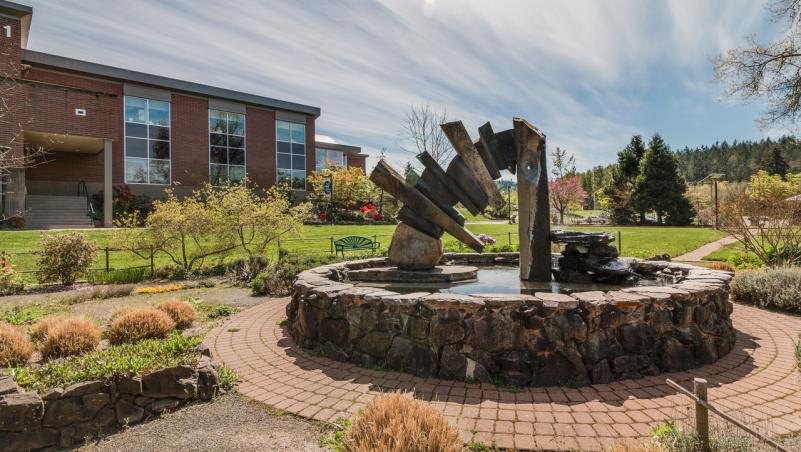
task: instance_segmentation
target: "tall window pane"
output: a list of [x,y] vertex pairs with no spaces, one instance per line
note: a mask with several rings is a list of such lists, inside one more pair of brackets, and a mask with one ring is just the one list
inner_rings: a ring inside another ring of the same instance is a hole
[[277,178],[277,182],[286,184],[293,189],[298,190],[304,190],[306,186],[305,129],[305,124],[293,123],[282,121],[276,121],[276,134]]
[[230,182],[237,182],[245,178],[245,115],[217,110],[209,110],[209,180],[214,185],[220,185]]
[[126,96],[125,100],[125,183],[154,184],[165,185],[170,183],[170,102]]
[[335,167],[344,167],[344,155],[342,151],[320,149],[316,149],[316,171],[320,172],[325,169],[329,169]]

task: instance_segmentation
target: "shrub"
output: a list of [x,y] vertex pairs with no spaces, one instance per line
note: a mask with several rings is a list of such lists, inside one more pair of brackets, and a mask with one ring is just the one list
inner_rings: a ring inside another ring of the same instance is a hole
[[727,258],[727,262],[737,270],[753,269],[757,269],[762,267],[763,265],[762,261],[755,255],[751,253],[741,252],[737,252],[732,254]]
[[224,304],[218,304],[210,307],[206,315],[210,319],[212,319],[230,316],[237,312],[236,308],[232,306]]
[[197,316],[196,312],[192,305],[186,302],[175,299],[171,299],[164,301],[157,306],[158,309],[168,314],[175,323],[177,329],[185,329],[192,325]]
[[714,270],[718,270],[730,272],[735,272],[735,268],[730,264],[725,262],[713,261],[713,262],[708,263],[707,268]]
[[136,267],[134,268],[120,269],[107,271],[103,270],[99,270],[91,271],[88,275],[88,280],[94,284],[127,284],[138,283],[146,279],[149,274],[149,269],[145,267]]
[[176,327],[175,323],[170,316],[166,313],[157,309],[147,308],[148,309],[134,310],[120,313],[116,315],[107,329],[105,334],[110,343],[114,345],[126,343],[135,343],[145,339],[154,338],[164,338]]
[[787,268],[764,271],[752,270],[744,270],[737,273],[731,282],[731,297],[734,302],[753,304],[760,307],[773,308],[797,312],[801,312],[801,268]]
[[292,285],[297,275],[301,272],[315,267],[332,263],[338,260],[335,256],[327,255],[321,256],[289,256],[282,259],[277,263],[265,269],[255,277],[251,284],[251,288],[254,295],[264,295],[268,294],[277,295],[288,295],[291,291]]
[[185,337],[176,331],[166,339],[149,339],[133,344],[123,344],[48,363],[36,368],[24,367],[13,369],[11,374],[15,381],[26,389],[31,389],[43,393],[52,388],[66,386],[74,383],[96,379],[111,379],[127,374],[140,375],[144,372],[169,366],[196,364],[200,356],[196,347],[203,339],[199,336]]
[[77,278],[86,274],[94,261],[97,249],[94,243],[88,239],[83,233],[74,233],[51,235],[43,235],[40,243],[42,250],[38,256],[37,261],[38,272],[37,277],[40,282],[60,282],[64,285],[69,285],[75,282]]
[[16,327],[5,323],[0,323],[0,366],[4,367],[9,366],[21,365],[28,361],[33,352],[33,345],[26,335]]
[[[668,421],[655,427],[652,435],[659,450],[666,452],[693,452],[703,450],[699,436],[694,430],[682,428],[673,421]],[[732,425],[728,424],[711,426],[710,439],[710,452],[748,452],[759,450],[759,444],[756,439]]]
[[168,284],[166,285],[157,286],[141,287],[136,289],[135,292],[138,294],[157,294],[180,290],[186,289],[186,284]]
[[92,322],[86,319],[78,318],[65,318],[58,321],[54,322],[48,327],[41,346],[42,355],[48,358],[54,358],[78,355],[96,349],[100,342],[100,332]]
[[9,262],[9,256],[6,254],[0,253],[0,296],[15,294],[21,292],[24,288],[24,283],[21,276],[13,267]]
[[229,277],[235,280],[246,282],[250,281],[262,270],[269,264],[266,258],[262,256],[253,256],[248,258],[242,258],[231,261],[226,267],[226,272]]
[[379,450],[384,451],[461,451],[461,443],[457,433],[440,414],[426,404],[396,393],[389,395],[377,397],[370,402],[353,422],[346,439],[347,449],[354,452]]
[[133,285],[127,284],[129,285],[113,285],[95,286],[75,292],[64,297],[60,300],[62,304],[72,305],[81,303],[93,299],[104,299],[128,296],[134,289]]

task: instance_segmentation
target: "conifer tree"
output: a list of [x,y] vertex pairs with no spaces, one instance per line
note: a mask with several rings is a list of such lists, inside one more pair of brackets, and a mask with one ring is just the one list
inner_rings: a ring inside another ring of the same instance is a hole
[[666,220],[668,224],[678,225],[685,225],[690,223],[695,214],[693,207],[684,194],[687,187],[684,179],[678,171],[678,162],[676,158],[659,134],[655,134],[650,141],[649,145],[640,162],[639,173],[635,180],[632,195],[632,204],[635,209],[643,211],[652,211],[656,213],[658,223],[663,224]]

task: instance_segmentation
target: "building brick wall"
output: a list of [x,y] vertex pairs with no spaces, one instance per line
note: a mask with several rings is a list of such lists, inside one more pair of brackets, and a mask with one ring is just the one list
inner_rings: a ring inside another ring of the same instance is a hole
[[0,16],[0,30],[4,31],[3,27],[11,25],[11,38],[6,37],[4,32],[0,38],[0,87],[0,95],[8,99],[7,107],[0,106],[0,147],[11,147],[13,155],[17,156],[21,155],[23,148],[22,130],[19,126],[20,105],[24,105],[24,88],[19,85],[16,79],[19,77],[21,52],[20,45],[20,36],[21,28],[19,20],[7,17]]
[[[307,179],[316,168],[316,157],[315,134],[315,119],[311,117],[307,117],[305,130],[306,134],[306,171]],[[307,182],[307,190],[311,190],[311,186]]]
[[191,187],[201,185],[209,180],[208,107],[208,99],[194,96],[173,93],[171,97],[171,157],[172,181]]
[[366,157],[362,156],[346,155],[347,161],[347,167],[356,167],[361,169],[366,172]]
[[274,185],[276,180],[276,139],[275,122],[276,118],[275,111],[248,106],[246,110],[246,169],[249,178],[260,187],[265,188]]

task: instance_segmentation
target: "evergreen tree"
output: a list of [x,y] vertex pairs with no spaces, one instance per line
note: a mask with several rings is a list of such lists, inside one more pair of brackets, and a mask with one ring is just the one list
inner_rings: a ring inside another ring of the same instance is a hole
[[655,211],[658,223],[662,224],[665,220],[671,225],[685,225],[690,223],[695,214],[693,207],[684,194],[687,188],[684,178],[679,174],[678,163],[676,158],[659,134],[655,134],[650,141],[648,148],[640,161],[639,174],[635,180],[632,195],[632,204],[635,209],[646,211]]
[[766,154],[760,167],[771,175],[780,175],[783,180],[789,170],[789,166],[787,162],[783,157],[780,149],[778,145],[773,147],[770,153]]
[[420,176],[419,175],[411,163],[412,162],[407,162],[407,163],[404,169],[405,181],[409,184],[413,186],[416,184]]
[[[631,193],[634,182],[639,173],[640,162],[646,152],[645,146],[640,135],[634,135],[628,145],[618,153],[618,160],[617,167],[612,175],[612,183],[604,189],[604,195],[609,201],[610,216],[616,224],[629,224],[634,222],[635,209],[632,203],[633,199]],[[642,220],[644,218],[644,210],[638,212]]]

